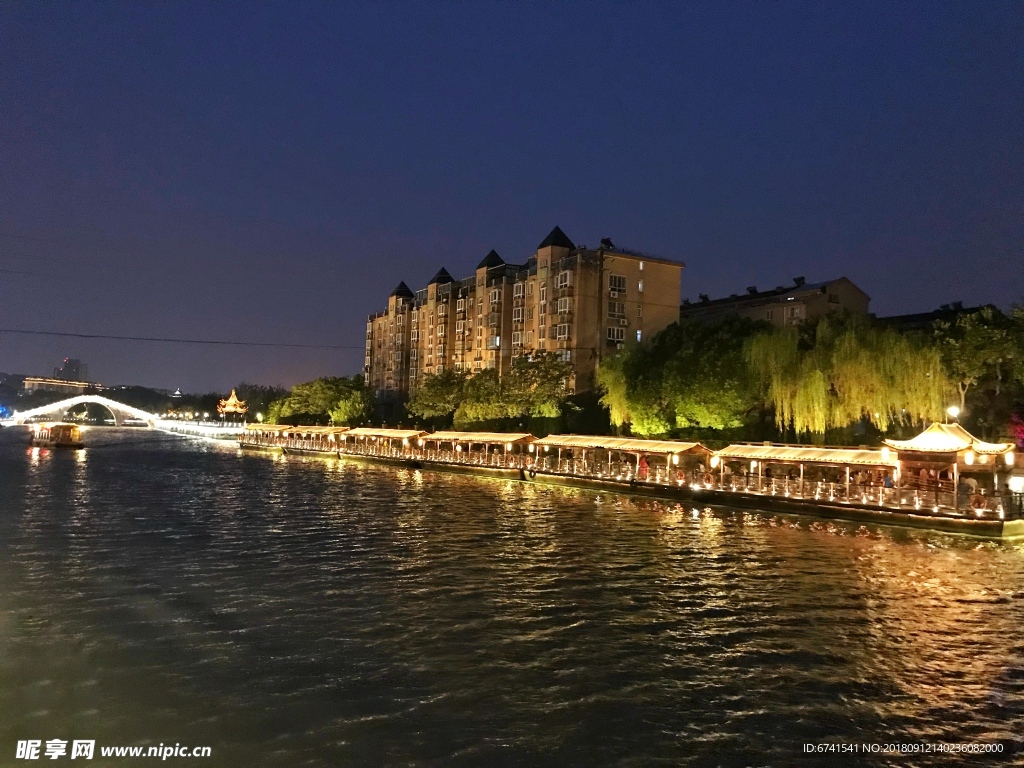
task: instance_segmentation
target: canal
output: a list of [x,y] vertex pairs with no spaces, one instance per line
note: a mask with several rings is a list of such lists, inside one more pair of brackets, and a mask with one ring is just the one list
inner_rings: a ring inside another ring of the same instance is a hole
[[[0,765],[12,764],[18,739],[92,739],[99,745],[209,744],[217,766],[460,765],[747,765],[840,764],[840,758],[805,758],[805,743],[1001,742],[1001,756],[919,755],[902,765],[1008,764],[1024,742],[1024,547],[722,509],[702,509],[645,499],[344,461],[241,453],[235,447],[130,430],[111,432],[82,452],[38,452],[0,440]],[[842,764],[889,764],[864,754],[841,758]]]

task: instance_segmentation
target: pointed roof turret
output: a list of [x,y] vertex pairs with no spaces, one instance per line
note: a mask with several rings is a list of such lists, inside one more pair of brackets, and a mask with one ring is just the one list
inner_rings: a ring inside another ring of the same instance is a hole
[[492,249],[477,266],[477,269],[487,268],[488,269],[495,267],[502,266],[506,263],[494,249]]
[[454,282],[454,280],[443,266],[428,283],[428,285],[437,284],[445,284]]
[[538,247],[538,249],[551,246],[571,249],[576,248],[574,244],[557,225],[556,225],[544,240]]
[[403,281],[390,293],[389,297],[413,298],[414,294]]

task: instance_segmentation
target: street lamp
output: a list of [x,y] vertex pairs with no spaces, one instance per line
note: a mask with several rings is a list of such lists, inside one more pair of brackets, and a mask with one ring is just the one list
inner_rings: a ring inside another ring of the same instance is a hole
[[946,410],[947,415],[955,421],[957,419],[961,412],[959,407],[955,405],[950,405]]
[[257,412],[256,417],[257,421],[261,423],[263,422],[263,416],[262,412]]

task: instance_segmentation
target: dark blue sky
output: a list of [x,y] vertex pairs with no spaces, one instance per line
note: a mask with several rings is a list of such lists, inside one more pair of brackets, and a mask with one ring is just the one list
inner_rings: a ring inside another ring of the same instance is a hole
[[851,3],[561,4],[59,3],[0,4],[0,271],[0,286],[0,327],[105,333],[352,345],[353,351],[205,348],[0,335],[0,372],[47,373],[65,355],[82,357],[98,381],[196,389],[225,388],[243,379],[288,384],[318,375],[358,372],[365,322],[401,278],[417,289],[442,265],[462,277],[494,246],[508,261],[525,259],[556,222],[577,242],[596,245],[599,238],[686,261],[683,295],[740,293],[748,285],[771,287],[803,274],[810,281],[846,274],[869,293],[877,314],[928,310],[951,300],[1006,305],[1024,298],[1024,10],[1020,3]]

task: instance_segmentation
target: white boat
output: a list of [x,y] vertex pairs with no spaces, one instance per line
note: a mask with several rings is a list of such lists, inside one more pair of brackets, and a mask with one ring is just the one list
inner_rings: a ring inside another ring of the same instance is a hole
[[81,435],[81,428],[77,425],[68,423],[58,422],[56,423],[40,423],[31,425],[33,431],[31,443],[32,447],[61,448],[80,449],[85,447]]

